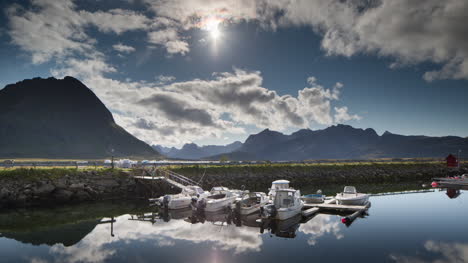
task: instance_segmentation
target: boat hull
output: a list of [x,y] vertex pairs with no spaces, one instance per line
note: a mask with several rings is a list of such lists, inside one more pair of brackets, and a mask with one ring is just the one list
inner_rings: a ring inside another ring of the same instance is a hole
[[237,197],[235,196],[231,196],[233,197],[222,198],[224,199],[208,200],[206,203],[206,205],[204,209],[207,212],[214,212],[219,211],[226,208],[226,207],[230,207],[233,204]]
[[300,204],[294,207],[288,208],[281,208],[277,210],[276,216],[275,218],[279,220],[285,220],[293,217],[301,213],[304,204],[301,200]]
[[354,198],[345,198],[338,196],[335,197],[337,204],[342,205],[365,205],[368,201],[369,197],[366,195],[364,196],[362,196]]

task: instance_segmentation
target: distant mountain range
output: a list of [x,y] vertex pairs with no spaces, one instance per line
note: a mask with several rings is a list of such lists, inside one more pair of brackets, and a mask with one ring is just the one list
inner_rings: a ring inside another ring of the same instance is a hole
[[220,155],[233,152],[239,149],[242,145],[242,143],[238,141],[227,145],[222,146],[214,145],[203,146],[199,146],[193,143],[186,144],[180,149],[173,147],[171,148],[158,145],[153,145],[153,148],[164,155],[170,158],[179,159],[184,159],[193,160],[202,159],[217,155]]
[[[267,129],[257,134],[250,135],[240,148],[228,154],[223,154],[231,160],[264,160],[279,161],[319,159],[358,159],[391,158],[444,157],[451,153],[456,154],[460,148],[463,152],[468,152],[468,139],[454,136],[439,137],[419,136],[407,136],[394,134],[387,132],[380,136],[372,129],[359,129],[346,125],[335,125],[322,130],[315,130],[303,129],[289,135]],[[212,160],[221,159],[220,154],[207,158]]]
[[152,158],[160,158],[160,154],[145,143],[132,135],[116,124],[111,113],[92,91],[77,79],[70,77],[62,79],[50,78],[46,79],[38,78],[22,81],[15,84],[8,85],[0,91],[0,158],[108,158],[112,155],[117,156],[138,156]]

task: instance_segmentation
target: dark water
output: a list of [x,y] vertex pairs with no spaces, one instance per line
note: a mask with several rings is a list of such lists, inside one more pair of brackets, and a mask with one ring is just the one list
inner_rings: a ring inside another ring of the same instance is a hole
[[[229,221],[226,214],[209,215],[202,224],[199,219],[189,218],[191,211],[168,214],[162,219],[157,218],[156,210],[140,204],[124,203],[105,203],[50,209],[6,211],[0,214],[0,262],[31,262],[35,263],[50,262],[468,262],[468,192],[463,192],[456,198],[450,199],[444,190],[427,193],[371,197],[372,206],[365,218],[359,218],[348,227],[341,223],[341,216],[330,214],[319,214],[308,221],[298,218],[272,225],[273,229],[260,229],[253,220],[244,222],[240,227]],[[142,219],[155,221],[141,221],[132,219]],[[116,221],[111,224],[112,218]]]

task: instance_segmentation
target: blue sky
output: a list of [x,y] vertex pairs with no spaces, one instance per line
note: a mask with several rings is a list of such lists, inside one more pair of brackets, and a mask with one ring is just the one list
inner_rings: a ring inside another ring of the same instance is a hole
[[93,90],[113,113],[117,122],[136,136],[150,143],[175,146],[192,141],[201,144],[223,144],[245,139],[249,134],[268,128],[288,133],[303,128],[318,129],[339,123],[344,123],[363,128],[373,127],[379,134],[386,130],[401,134],[420,134],[436,136],[454,135],[466,137],[468,129],[466,100],[468,96],[468,28],[461,23],[468,8],[466,1],[425,1],[419,5],[403,0],[374,2],[362,1],[251,1],[229,0],[222,1],[176,0],[166,2],[147,0],[133,1],[43,0],[2,1],[0,23],[0,87],[27,78],[71,75],[81,80]]

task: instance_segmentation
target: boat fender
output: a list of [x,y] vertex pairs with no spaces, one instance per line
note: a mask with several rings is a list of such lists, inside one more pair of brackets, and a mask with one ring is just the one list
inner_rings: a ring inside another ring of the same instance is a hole
[[435,188],[436,187],[438,187],[438,183],[437,182],[433,182],[432,181],[431,186]]

